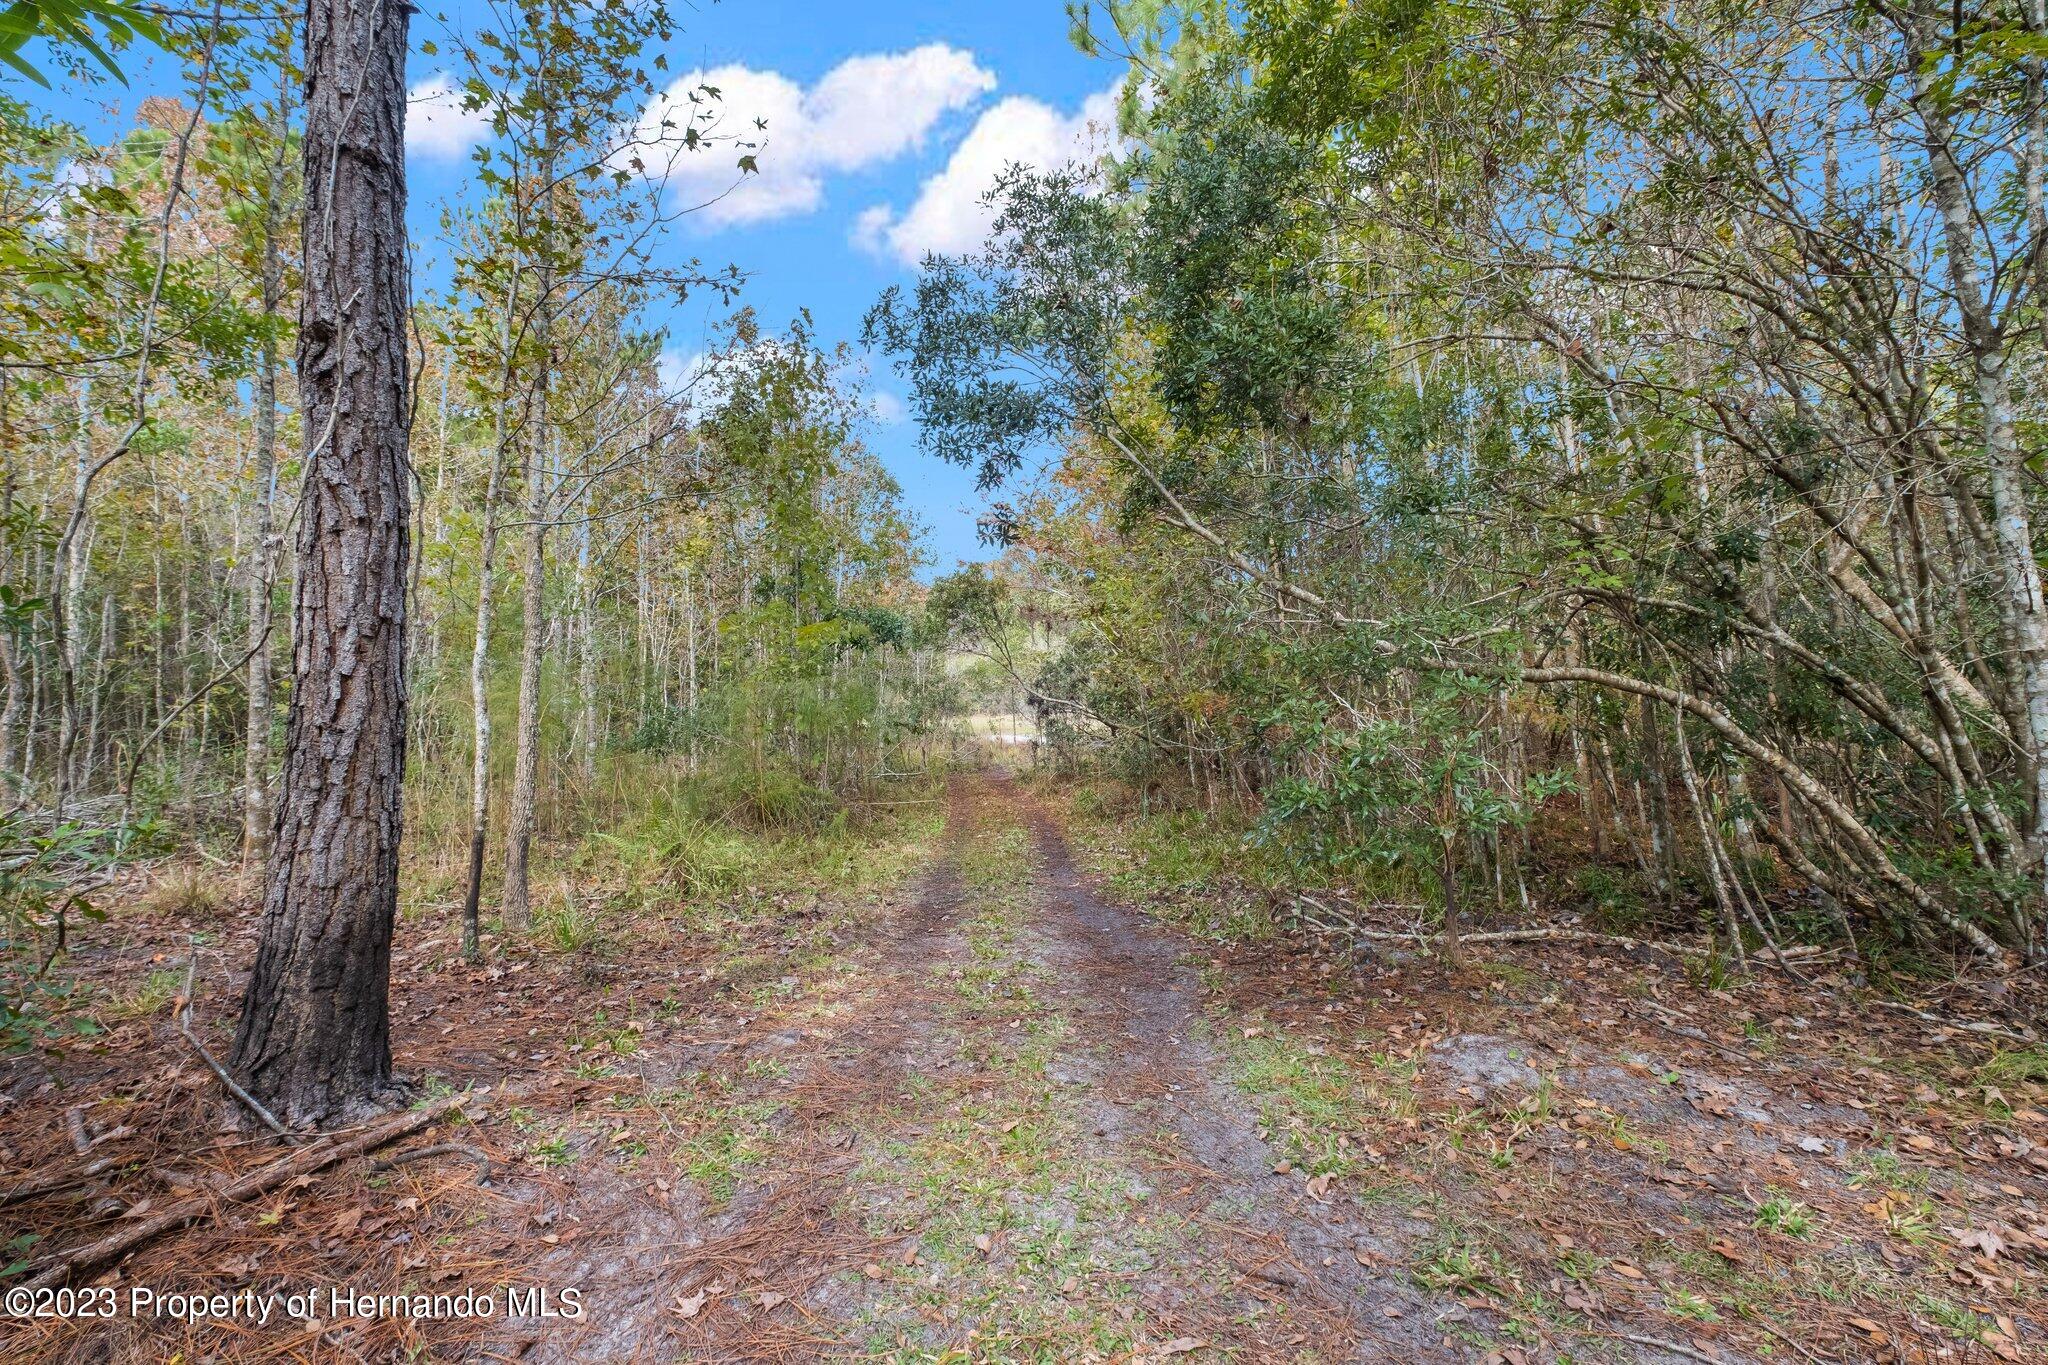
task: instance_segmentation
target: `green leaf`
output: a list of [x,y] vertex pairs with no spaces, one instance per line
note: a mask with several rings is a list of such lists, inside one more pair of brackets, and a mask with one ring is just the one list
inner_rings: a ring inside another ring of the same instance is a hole
[[35,68],[18,56],[11,46],[0,46],[0,60],[44,89],[51,88],[47,79]]

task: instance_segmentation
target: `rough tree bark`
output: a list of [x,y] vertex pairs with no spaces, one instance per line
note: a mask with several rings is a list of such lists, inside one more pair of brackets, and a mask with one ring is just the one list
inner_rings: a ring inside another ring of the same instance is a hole
[[232,1055],[233,1070],[285,1123],[318,1124],[347,1119],[371,1107],[391,1082],[387,977],[396,901],[405,733],[405,616],[409,526],[406,184],[404,179],[405,71],[410,7],[394,0],[308,0],[305,32],[304,281],[297,355],[300,399],[308,445],[293,598],[293,681],[259,946]]

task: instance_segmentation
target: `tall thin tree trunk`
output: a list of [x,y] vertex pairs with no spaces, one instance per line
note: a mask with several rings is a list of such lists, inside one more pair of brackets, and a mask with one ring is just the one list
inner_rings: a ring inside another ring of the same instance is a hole
[[489,692],[489,652],[495,608],[495,572],[500,509],[510,428],[507,409],[516,368],[512,323],[519,295],[520,271],[515,267],[509,285],[499,334],[502,360],[491,460],[484,500],[484,519],[479,544],[477,599],[469,672],[473,727],[471,812],[468,875],[463,908],[462,951],[465,960],[475,961],[479,951],[479,913],[482,875],[488,834],[492,733]]
[[74,788],[73,758],[78,730],[78,681],[82,662],[79,623],[88,553],[85,533],[90,524],[89,500],[94,456],[91,442],[90,407],[90,379],[79,379],[75,444],[74,508],[53,567],[56,580],[51,597],[52,633],[57,674],[58,732],[55,746],[56,814],[61,819]]
[[283,302],[283,264],[279,241],[283,228],[288,112],[288,83],[282,82],[271,120],[273,157],[265,169],[261,298],[264,327],[256,379],[255,448],[255,494],[247,589],[247,645],[243,817],[243,859],[246,867],[267,858],[271,833],[269,769],[273,703],[271,681],[272,574],[276,558],[274,520],[278,362],[274,324]]
[[591,532],[586,516],[578,525],[576,581],[577,611],[576,615],[578,699],[577,746],[582,774],[586,780],[594,780],[596,773],[597,735],[598,726],[596,686],[595,589],[590,566]]
[[[2037,320],[2043,343],[2048,343],[2048,190],[2044,190],[2044,177],[2048,177],[2048,61],[2037,52],[2025,62],[2027,114],[2021,159],[2025,221],[2033,243],[2033,274]],[[2025,9],[2030,34],[2038,41],[2048,37],[2048,0],[2026,0]]]
[[556,123],[560,93],[551,81],[551,58],[543,62],[541,81],[548,104],[538,164],[540,229],[535,326],[538,353],[537,420],[528,445],[526,536],[523,557],[522,612],[523,630],[513,786],[509,803],[503,915],[508,926],[523,929],[531,924],[529,861],[536,820],[543,652],[546,638],[545,591],[547,521],[552,514],[551,461],[551,388],[557,361],[553,328],[558,264],[554,228],[555,154],[560,144]]
[[99,740],[102,709],[107,690],[107,676],[114,646],[116,611],[114,595],[110,592],[103,594],[99,616],[97,663],[89,691],[86,722],[76,764],[77,775],[75,790],[82,792],[87,789],[92,777]]
[[470,838],[467,882],[463,913],[462,948],[464,959],[475,960],[478,954],[478,923],[482,873],[488,834],[491,745],[491,724],[489,692],[489,651],[495,601],[495,567],[498,506],[501,496],[504,453],[501,446],[494,454],[485,496],[485,517],[479,552],[477,600],[470,664],[473,740]]
[[[23,726],[20,765],[24,786],[32,782],[35,771],[39,740],[43,732],[47,688],[46,649],[28,648],[27,714]],[[31,563],[31,581],[44,581],[47,570],[44,552],[40,544],[32,543],[29,548]],[[38,514],[47,515],[47,503]]]
[[293,599],[293,681],[260,940],[231,1061],[251,1092],[288,1124],[346,1120],[372,1105],[391,1080],[388,999],[390,947],[396,909],[406,732],[405,655],[410,490],[408,462],[409,294],[404,140],[409,7],[378,0],[310,0],[305,17],[304,281],[298,341],[298,383],[308,445]]
[[523,631],[513,785],[508,810],[507,844],[502,912],[507,925],[521,930],[531,924],[529,861],[536,816],[541,719],[540,710],[543,652],[547,629],[545,617],[546,526],[549,504],[543,438],[538,432],[529,449],[527,524],[523,555],[522,615]]
[[[15,733],[24,709],[25,689],[17,655],[18,643],[13,622],[0,623],[0,675],[5,677],[5,702],[0,707],[0,793],[13,797],[26,785],[26,774],[16,775]],[[7,377],[0,373],[0,460],[5,462],[4,475],[0,475],[0,528],[12,525],[16,482]],[[12,535],[0,530],[0,573],[15,582],[15,548]]]
[[[2028,726],[2016,738],[2028,752],[2035,776],[2029,836],[2037,883],[2048,894],[2048,602],[2035,552],[2025,489],[2028,478],[2015,424],[2002,324],[1994,314],[1979,257],[1975,207],[1945,105],[1949,97],[1934,88],[1932,69],[1920,62],[1917,102],[1928,133],[1929,180],[1943,221],[1948,271],[1973,372],[2000,565],[2003,604],[2015,639],[2016,657],[2009,662],[2020,679]],[[1946,7],[1923,4],[1915,13],[1917,56],[1938,48]],[[2023,922],[2021,948],[2031,962],[2048,956],[2036,925]]]
[[[431,505],[434,509],[442,508],[449,467],[448,430],[453,348],[443,346],[439,382],[435,475]],[[428,627],[424,645],[424,673],[437,684],[442,656],[442,628],[446,612],[437,609],[428,612]],[[444,513],[432,516],[431,543],[437,553],[433,556],[437,563],[445,563],[445,557],[438,553],[446,544],[448,519]],[[423,577],[427,556],[422,553],[416,574]],[[414,600],[419,602],[421,593],[416,577]],[[440,572],[445,592],[446,570]]]
[[1439,869],[1444,919],[1443,940],[1445,961],[1451,971],[1456,972],[1462,969],[1463,953],[1457,891],[1456,863],[1454,840],[1450,837],[1442,837],[1440,841],[1440,858]]
[[692,568],[686,560],[684,567],[686,638],[684,655],[687,674],[684,695],[689,734],[688,769],[694,775],[699,768],[698,719],[698,635],[697,604]]

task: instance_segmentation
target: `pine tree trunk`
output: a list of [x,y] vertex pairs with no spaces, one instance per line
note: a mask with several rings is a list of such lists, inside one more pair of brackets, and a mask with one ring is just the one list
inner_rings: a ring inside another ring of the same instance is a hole
[[406,185],[404,176],[405,74],[410,7],[373,0],[310,0],[305,20],[304,282],[298,342],[298,384],[308,447],[293,599],[293,680],[260,941],[231,1062],[251,1092],[288,1124],[347,1120],[372,1106],[391,1081],[388,1003],[390,944],[396,906],[405,734],[405,620],[409,529]]

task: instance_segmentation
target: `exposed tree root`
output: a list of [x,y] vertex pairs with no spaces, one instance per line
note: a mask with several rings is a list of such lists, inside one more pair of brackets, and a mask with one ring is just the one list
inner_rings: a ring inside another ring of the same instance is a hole
[[0,1193],[0,1208],[76,1185],[89,1183],[97,1176],[128,1163],[131,1158],[107,1157],[90,1162],[76,1171],[58,1172],[30,1179]]
[[488,1154],[476,1147],[461,1143],[450,1142],[427,1145],[372,1162],[369,1169],[374,1172],[384,1172],[412,1162],[442,1155],[455,1155],[465,1157],[479,1167],[476,1182],[479,1186],[489,1184],[494,1171],[493,1163]]

